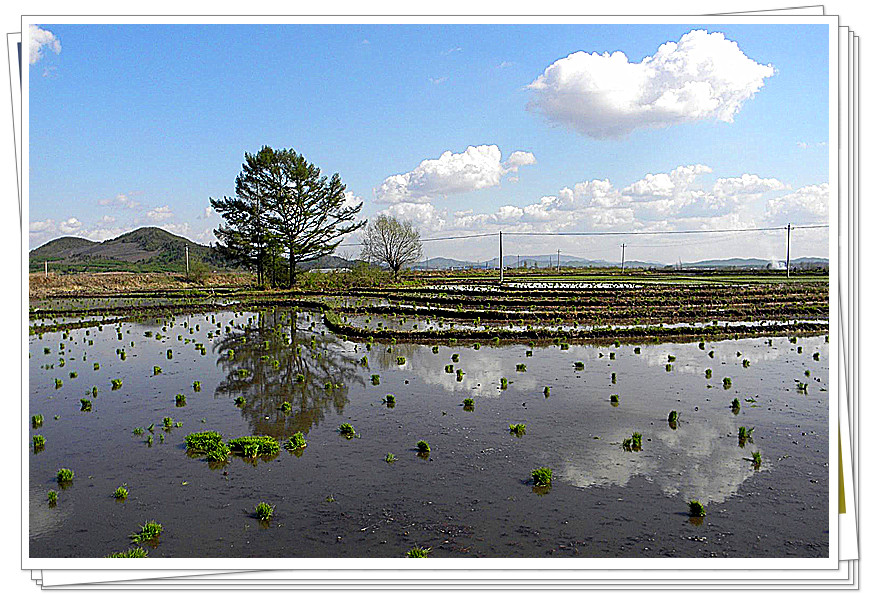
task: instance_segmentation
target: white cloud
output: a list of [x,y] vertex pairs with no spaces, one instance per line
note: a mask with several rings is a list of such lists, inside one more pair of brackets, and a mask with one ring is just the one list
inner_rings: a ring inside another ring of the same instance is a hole
[[501,150],[495,145],[468,146],[465,151],[456,154],[446,150],[438,159],[423,160],[413,171],[388,177],[376,191],[376,201],[387,203],[428,203],[440,196],[455,194],[497,186],[504,175],[510,172],[514,172],[521,166],[534,163],[535,159],[532,153],[521,151],[513,152],[505,165],[501,164]]
[[498,66],[499,69],[502,69],[512,67],[514,64],[514,62],[506,61],[502,61]]
[[99,223],[102,224],[109,224],[114,223],[117,219],[113,216],[109,215],[105,215],[100,219]]
[[76,232],[82,227],[82,223],[74,216],[59,223],[58,228],[61,233],[67,234],[71,234]]
[[106,240],[115,238],[130,230],[122,227],[104,227],[100,226],[89,230],[83,231],[81,235],[86,238],[95,241],[101,242]]
[[444,76],[443,77],[439,77],[435,78],[431,77],[429,79],[430,82],[435,85],[439,85],[448,80],[448,77]]
[[211,218],[215,213],[215,209],[211,206],[210,205],[206,207],[205,208],[203,212],[202,218],[207,219]]
[[191,233],[191,227],[189,223],[185,222],[183,223],[163,223],[159,226],[165,230],[177,235],[189,236]]
[[48,49],[59,55],[61,51],[61,44],[58,38],[54,34],[35,25],[29,25],[30,36],[29,55],[29,63],[32,65],[39,61],[43,56],[43,50]]
[[124,194],[119,194],[111,198],[101,199],[99,202],[100,205],[105,206],[117,207],[133,209],[139,207],[140,203]]
[[580,51],[554,62],[528,87],[535,95],[527,106],[554,122],[565,125],[583,134],[599,139],[625,136],[636,129],[646,127],[659,128],[677,124],[709,120],[731,122],[744,103],[762,88],[766,79],[775,73],[774,66],[760,64],[747,57],[734,41],[726,39],[722,33],[695,30],[685,34],[679,41],[662,44],[654,55],[633,63],[621,52],[599,54]]
[[150,221],[155,222],[159,222],[164,221],[173,217],[173,213],[168,205],[157,207],[147,212],[146,216]]
[[29,227],[29,231],[31,235],[47,233],[54,232],[56,229],[56,225],[53,219],[47,219],[42,221],[31,221]]
[[445,216],[443,212],[439,212],[430,204],[402,203],[397,203],[380,212],[383,214],[395,217],[401,221],[410,220],[414,226],[428,233],[440,231],[445,227]]
[[804,186],[792,193],[768,200],[766,215],[774,224],[828,222],[830,193],[828,183]]
[[344,207],[355,207],[363,203],[363,199],[350,190],[346,190],[344,193]]

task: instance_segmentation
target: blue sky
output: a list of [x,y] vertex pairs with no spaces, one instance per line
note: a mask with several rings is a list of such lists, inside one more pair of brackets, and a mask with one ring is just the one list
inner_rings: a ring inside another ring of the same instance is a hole
[[[39,25],[40,53],[30,55],[30,211],[32,248],[62,234],[102,240],[142,225],[154,224],[207,244],[221,219],[206,211],[209,196],[231,195],[244,153],[265,145],[295,148],[329,175],[337,171],[368,219],[383,211],[413,220],[426,237],[486,231],[611,231],[748,227],[827,221],[828,139],[827,27],[822,25],[697,25],[530,26],[107,26]],[[687,260],[718,255],[776,257],[782,243],[778,234],[757,234],[750,243],[743,237],[674,247],[674,238],[635,240],[638,258]],[[608,251],[622,240],[562,238],[559,245],[538,239],[515,240],[521,253]],[[427,255],[476,258],[495,256],[495,245],[464,240],[427,246]],[[807,231],[794,239],[796,255],[824,255],[823,235]],[[623,52],[627,63],[591,54]],[[672,52],[659,50],[670,41]]]

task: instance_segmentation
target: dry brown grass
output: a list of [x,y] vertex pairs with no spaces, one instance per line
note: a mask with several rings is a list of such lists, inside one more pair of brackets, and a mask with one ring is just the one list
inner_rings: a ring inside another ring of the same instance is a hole
[[251,287],[254,283],[253,275],[246,273],[213,273],[201,284],[186,280],[183,274],[175,273],[138,273],[108,272],[102,273],[51,274],[47,278],[41,273],[30,273],[29,278],[29,298],[36,299],[61,295],[75,295],[108,294],[131,291],[150,291],[227,287]]

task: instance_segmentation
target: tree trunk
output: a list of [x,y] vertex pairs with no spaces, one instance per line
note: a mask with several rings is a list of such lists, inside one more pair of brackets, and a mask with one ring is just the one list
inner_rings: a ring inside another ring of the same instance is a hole
[[291,249],[288,258],[289,268],[288,272],[289,276],[289,283],[290,287],[295,286],[296,280],[296,256],[291,246]]

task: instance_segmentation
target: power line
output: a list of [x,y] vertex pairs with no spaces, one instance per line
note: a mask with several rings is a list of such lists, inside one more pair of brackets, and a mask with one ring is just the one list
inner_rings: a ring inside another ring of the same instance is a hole
[[[580,232],[504,232],[504,235],[525,236],[613,236],[636,235],[670,235],[693,234],[728,233],[754,232],[769,231],[783,231],[787,230],[787,226],[773,227],[745,228],[719,229],[671,230],[634,231]],[[792,225],[791,229],[802,229],[825,228],[830,226],[827,224],[810,224],[808,225]]]

